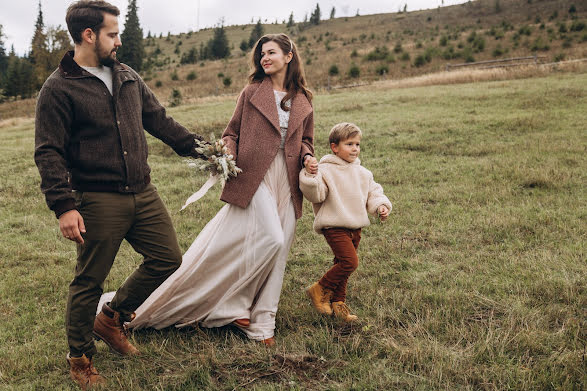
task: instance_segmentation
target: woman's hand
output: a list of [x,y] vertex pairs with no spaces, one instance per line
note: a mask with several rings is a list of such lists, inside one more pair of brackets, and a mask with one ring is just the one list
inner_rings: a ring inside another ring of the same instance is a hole
[[304,160],[304,164],[306,172],[313,175],[317,174],[318,170],[318,162],[315,157],[308,155],[307,154]]

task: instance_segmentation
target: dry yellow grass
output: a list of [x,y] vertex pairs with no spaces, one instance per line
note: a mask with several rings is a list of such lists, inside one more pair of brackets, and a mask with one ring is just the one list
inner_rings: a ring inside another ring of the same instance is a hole
[[553,63],[504,68],[478,69],[464,69],[434,73],[404,79],[377,81],[370,88],[374,87],[382,89],[393,88],[406,88],[424,86],[467,83],[490,81],[518,79],[534,77],[542,77],[555,72],[574,72],[583,73],[587,71],[587,59],[573,60]]

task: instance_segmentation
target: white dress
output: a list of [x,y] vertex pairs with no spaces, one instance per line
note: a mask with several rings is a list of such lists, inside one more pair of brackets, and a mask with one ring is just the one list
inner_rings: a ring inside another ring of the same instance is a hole
[[[288,253],[294,238],[296,221],[294,208],[291,196],[283,147],[290,113],[280,109],[279,104],[285,93],[274,91],[282,130],[281,148],[248,206],[244,209],[230,204],[223,206],[213,219],[209,221],[183,256],[182,264],[167,280],[154,291],[136,311],[136,318],[127,326],[134,329],[150,327],[159,329],[173,325],[180,327],[197,323],[204,327],[217,327],[226,325],[237,319],[250,318],[250,327],[243,330],[250,339],[260,340],[272,337],[274,333],[276,315]],[[113,291],[102,296],[98,309],[115,295]]]

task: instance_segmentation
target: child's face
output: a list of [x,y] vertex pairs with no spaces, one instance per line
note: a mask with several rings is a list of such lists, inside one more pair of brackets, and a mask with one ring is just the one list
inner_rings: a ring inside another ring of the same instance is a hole
[[341,141],[337,144],[333,143],[330,144],[332,152],[337,156],[346,161],[350,163],[355,161],[359,155],[360,151],[360,147],[361,135],[355,135],[347,139]]

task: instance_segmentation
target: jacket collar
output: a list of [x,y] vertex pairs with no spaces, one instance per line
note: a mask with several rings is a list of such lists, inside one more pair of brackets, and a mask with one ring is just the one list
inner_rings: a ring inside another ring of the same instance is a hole
[[[92,75],[84,69],[78,65],[74,59],[74,51],[68,51],[64,56],[61,61],[59,65],[59,70],[63,77],[68,78],[77,78],[88,77]],[[113,75],[122,72],[128,73],[125,80],[128,79],[135,79],[127,66],[123,64],[116,60],[112,68]]]
[[[251,97],[250,102],[254,106],[262,113],[278,132],[280,132],[279,118],[273,92],[273,86],[270,77],[265,77],[258,88]],[[299,92],[293,98],[291,107],[288,128],[293,131],[288,131],[288,139],[294,131],[298,128],[303,121],[313,110],[310,103],[303,93]]]

